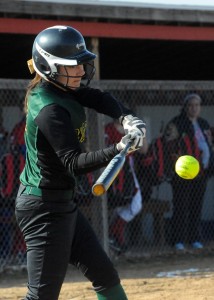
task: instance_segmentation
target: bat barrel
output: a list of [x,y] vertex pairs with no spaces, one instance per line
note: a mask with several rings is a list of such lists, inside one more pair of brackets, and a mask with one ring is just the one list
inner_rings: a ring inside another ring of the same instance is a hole
[[124,149],[111,160],[103,172],[92,187],[92,192],[94,196],[101,196],[105,193],[106,193],[108,189],[111,185],[124,165],[126,155],[133,141],[129,141]]
[[120,153],[120,154],[117,155],[112,159],[103,172],[92,187],[92,193],[96,196],[100,196],[104,194],[108,189],[120,171],[125,161],[125,155]]
[[101,183],[95,183],[92,188],[92,192],[94,196],[101,196],[106,193],[106,191],[105,186]]

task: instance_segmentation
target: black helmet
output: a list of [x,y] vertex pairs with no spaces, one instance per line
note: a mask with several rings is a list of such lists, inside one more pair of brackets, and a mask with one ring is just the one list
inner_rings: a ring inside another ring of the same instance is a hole
[[85,67],[85,79],[88,79],[88,84],[93,77],[95,70],[93,61],[96,57],[95,54],[87,50],[84,39],[81,33],[75,29],[71,27],[67,26],[53,26],[42,31],[37,35],[34,41],[32,53],[33,64],[35,71],[39,74],[44,78],[49,80],[56,81],[56,79],[59,74],[57,68],[58,65],[65,66],[73,66],[83,64]]

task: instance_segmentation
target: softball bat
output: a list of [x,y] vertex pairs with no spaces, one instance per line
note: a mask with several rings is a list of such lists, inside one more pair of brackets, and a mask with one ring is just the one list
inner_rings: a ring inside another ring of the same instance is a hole
[[106,167],[100,176],[92,187],[92,192],[94,196],[100,196],[107,192],[107,191],[119,173],[123,166],[125,162],[126,156],[132,144],[132,141],[129,141],[123,150],[112,159]]

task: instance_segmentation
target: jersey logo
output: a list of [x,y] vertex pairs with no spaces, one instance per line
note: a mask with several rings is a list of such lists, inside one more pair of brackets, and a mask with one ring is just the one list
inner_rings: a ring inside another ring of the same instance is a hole
[[81,127],[76,129],[78,139],[80,143],[84,142],[85,140],[86,132],[86,128],[87,124],[86,121],[83,123],[82,123]]
[[81,50],[85,49],[85,43],[78,43],[80,44],[76,44],[76,48],[79,50]]

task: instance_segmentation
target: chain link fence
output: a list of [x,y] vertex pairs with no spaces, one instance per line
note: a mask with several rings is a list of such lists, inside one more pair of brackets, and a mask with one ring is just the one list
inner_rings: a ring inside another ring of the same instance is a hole
[[[182,139],[169,139],[175,133],[169,125],[171,119],[180,114],[185,96],[190,93],[197,93],[202,98],[202,108],[200,116],[209,122],[210,126],[214,128],[214,86],[213,82],[127,81],[94,81],[91,85],[96,88],[111,92],[114,96],[147,122],[147,135],[146,142],[142,150],[128,156],[125,165],[106,195],[99,197],[94,197],[91,192],[92,186],[103,170],[84,176],[79,180],[76,196],[76,200],[80,208],[92,225],[104,248],[110,256],[126,255],[134,258],[174,252],[176,244],[183,244],[185,251],[202,251],[212,247],[214,236],[214,186],[213,171],[201,173],[196,180],[190,181],[175,177],[174,167],[176,156],[189,153],[196,157],[196,149],[191,149],[194,136],[182,135]],[[15,197],[19,183],[19,175],[24,164],[25,150],[23,138],[24,122],[23,103],[28,82],[24,80],[12,80],[0,79],[0,134],[1,178],[0,223],[0,271],[10,265],[26,265],[25,244],[15,221],[14,212]],[[86,151],[95,150],[119,141],[123,133],[121,126],[117,121],[103,115],[97,114],[92,110],[86,109],[88,124],[87,140],[85,144]],[[206,127],[200,140],[199,153],[203,149],[208,150],[204,144],[208,137],[210,150],[213,146],[213,135],[210,135]],[[176,152],[182,142],[185,146],[181,152]],[[176,250],[182,250],[180,245]],[[187,128],[184,120],[182,124]]]

